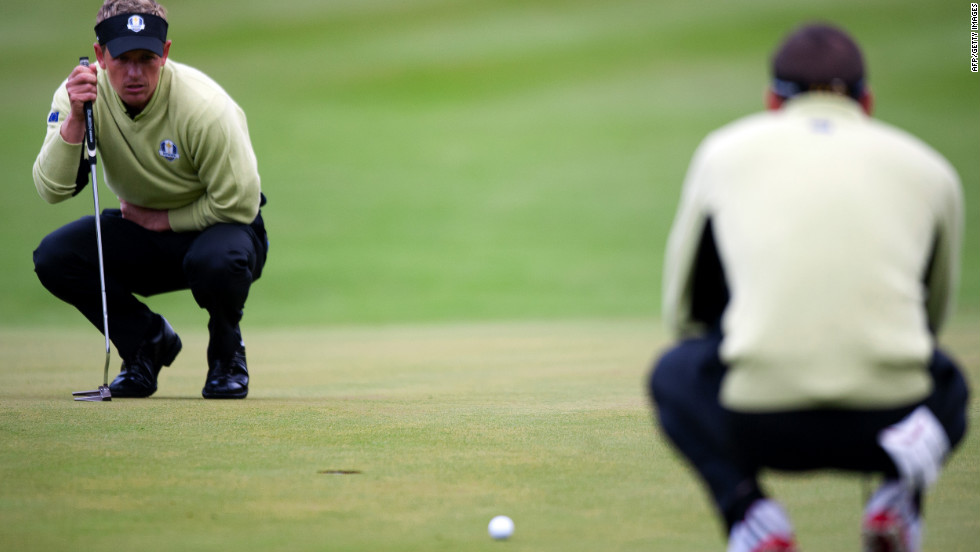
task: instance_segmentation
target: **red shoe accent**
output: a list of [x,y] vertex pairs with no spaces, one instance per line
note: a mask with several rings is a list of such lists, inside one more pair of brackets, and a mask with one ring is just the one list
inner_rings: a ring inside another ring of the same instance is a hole
[[781,536],[771,536],[751,550],[754,552],[798,552],[795,541],[791,539],[787,539]]
[[863,537],[863,552],[910,552],[903,534],[903,524],[900,518],[890,510],[883,510],[865,518],[862,529]]

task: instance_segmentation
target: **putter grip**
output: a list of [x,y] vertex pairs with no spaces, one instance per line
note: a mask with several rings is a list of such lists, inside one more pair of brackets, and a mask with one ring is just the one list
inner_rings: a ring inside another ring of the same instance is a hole
[[[90,162],[94,164],[96,161],[96,144],[94,126],[94,120],[93,105],[90,101],[83,104],[85,123],[85,137],[88,155]],[[88,57],[84,56],[79,58],[79,63],[85,67],[89,67],[89,61]]]

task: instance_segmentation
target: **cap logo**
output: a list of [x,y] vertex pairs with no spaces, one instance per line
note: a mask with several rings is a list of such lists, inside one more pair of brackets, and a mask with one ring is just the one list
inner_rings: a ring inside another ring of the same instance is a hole
[[138,33],[145,29],[145,25],[144,21],[142,17],[138,15],[133,15],[128,19],[127,24],[127,28],[133,32]]

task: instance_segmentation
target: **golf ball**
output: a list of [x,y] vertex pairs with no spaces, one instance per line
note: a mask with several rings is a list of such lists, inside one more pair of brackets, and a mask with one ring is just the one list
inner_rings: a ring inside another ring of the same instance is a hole
[[499,515],[491,519],[488,526],[488,532],[491,537],[496,540],[503,540],[512,536],[515,526],[513,520],[507,516],[503,515]]

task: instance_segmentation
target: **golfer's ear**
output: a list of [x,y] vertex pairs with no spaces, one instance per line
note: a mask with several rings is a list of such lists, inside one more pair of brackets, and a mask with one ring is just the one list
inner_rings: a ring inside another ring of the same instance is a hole
[[781,108],[785,100],[781,97],[775,94],[772,88],[767,88],[765,95],[765,105],[767,110],[773,111],[777,110]]
[[93,45],[96,57],[100,67],[104,70],[106,67],[104,56],[108,53],[101,45],[96,42]]
[[870,87],[866,87],[862,93],[858,100],[866,114],[869,116],[873,116],[874,104],[874,97]]

